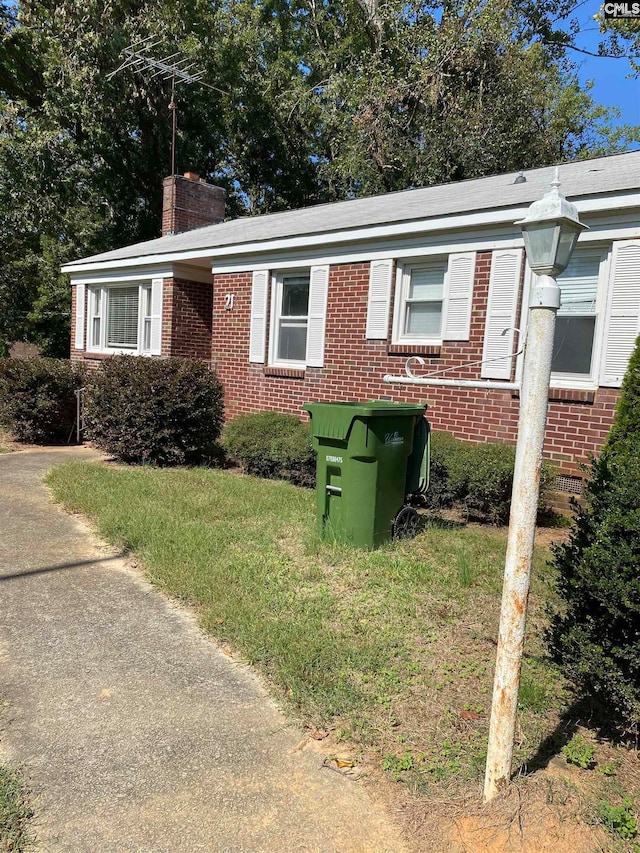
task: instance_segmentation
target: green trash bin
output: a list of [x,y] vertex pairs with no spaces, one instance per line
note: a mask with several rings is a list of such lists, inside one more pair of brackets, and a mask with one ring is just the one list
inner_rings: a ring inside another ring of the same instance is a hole
[[[363,548],[375,548],[387,541],[410,520],[415,524],[415,510],[405,504],[408,482],[425,484],[424,458],[428,453],[428,425],[424,418],[426,406],[377,401],[359,403],[307,403],[303,407],[310,415],[314,448],[317,453],[317,513],[320,535],[324,538],[333,538]],[[420,445],[419,451],[412,456],[415,435]]]

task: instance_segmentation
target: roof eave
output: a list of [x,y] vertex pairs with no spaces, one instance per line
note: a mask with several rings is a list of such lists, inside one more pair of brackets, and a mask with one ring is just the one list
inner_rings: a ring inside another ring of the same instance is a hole
[[[133,267],[181,263],[198,260],[208,260],[212,262],[222,257],[267,254],[284,250],[338,246],[346,243],[365,242],[383,238],[401,237],[410,234],[456,231],[468,228],[513,225],[516,219],[521,219],[528,209],[528,205],[491,208],[458,214],[450,214],[440,217],[427,217],[423,219],[354,227],[337,231],[321,231],[305,234],[217,246],[207,245],[192,249],[138,255],[101,261],[89,258],[63,265],[61,269],[63,273],[74,275],[90,272],[123,269]],[[640,207],[640,190],[614,191],[573,199],[580,214],[604,213]]]

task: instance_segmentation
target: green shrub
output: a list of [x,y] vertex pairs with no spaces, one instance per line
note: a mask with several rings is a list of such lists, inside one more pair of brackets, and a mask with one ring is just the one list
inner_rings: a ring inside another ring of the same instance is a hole
[[85,381],[86,369],[82,363],[67,360],[34,357],[26,359],[4,359],[0,361],[0,421],[17,440],[31,443],[68,442],[75,434],[73,429],[76,416],[76,398],[73,391],[82,387]]
[[600,819],[604,826],[613,834],[624,840],[630,840],[635,838],[638,833],[638,823],[633,811],[633,800],[629,797],[624,797],[622,803],[616,806],[606,801],[600,803],[598,809]]
[[587,743],[581,735],[577,734],[562,748],[562,752],[566,759],[567,763],[586,769],[592,769],[595,765],[595,748],[593,744]]
[[97,446],[126,463],[147,463],[162,466],[200,463],[216,454],[215,443],[220,434],[223,416],[223,392],[215,374],[202,362],[184,358],[155,359],[124,355],[111,358],[92,374],[86,391],[85,412],[87,435]]
[[225,427],[223,442],[225,448],[242,466],[246,473],[261,477],[287,479],[299,485],[313,486],[315,482],[315,459],[308,425],[303,423],[295,415],[269,411],[238,416]]
[[431,452],[429,488],[425,496],[427,506],[434,508],[447,508],[463,498],[466,492],[467,475],[466,468],[466,455],[470,445],[443,431],[431,431]]
[[[473,444],[456,439],[450,433],[433,431],[431,442],[431,470],[430,485],[426,497],[427,505],[433,508],[450,507],[456,505],[468,513],[496,524],[505,524],[509,516],[515,458],[515,446],[498,443]],[[542,467],[539,504],[543,505],[555,473],[553,466],[545,462]]]
[[515,447],[511,445],[492,443],[472,445],[467,455],[467,486],[464,504],[468,513],[478,515],[485,518],[492,523],[501,524],[508,522],[509,517],[515,460]]
[[591,463],[590,475],[583,491],[584,506],[573,505],[576,514],[570,540],[554,549],[554,562],[558,575],[557,588],[564,607],[554,614],[548,638],[551,654],[587,695],[593,697],[604,705],[607,717],[625,730],[638,733],[640,726],[640,342],[639,338],[623,384],[614,424],[599,457]]

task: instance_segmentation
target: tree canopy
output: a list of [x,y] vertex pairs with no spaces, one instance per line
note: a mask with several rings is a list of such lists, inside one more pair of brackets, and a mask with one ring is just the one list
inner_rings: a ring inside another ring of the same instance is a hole
[[178,87],[177,171],[192,170],[228,190],[230,215],[289,209],[320,202],[444,182],[619,150],[626,143],[625,132],[611,130],[612,111],[598,106],[578,81],[567,52],[572,36],[569,21],[573,4],[565,0],[410,2],[371,0],[115,0],[107,5],[99,0],[3,0],[0,10],[0,236],[0,340],[39,340],[46,353],[63,354],[68,347],[69,287],[59,268],[65,261],[159,235],[162,178],[170,172],[169,82],[132,67],[110,76],[120,66],[124,47],[144,41],[151,56],[177,54],[193,62],[210,86]]

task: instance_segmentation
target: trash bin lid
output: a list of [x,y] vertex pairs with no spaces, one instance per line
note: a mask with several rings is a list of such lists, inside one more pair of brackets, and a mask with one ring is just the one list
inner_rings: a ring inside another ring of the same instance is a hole
[[343,441],[347,440],[353,421],[357,418],[396,417],[412,417],[424,415],[426,408],[426,404],[413,404],[397,403],[385,400],[375,400],[366,402],[329,402],[307,403],[301,408],[311,414],[311,427],[313,436],[317,438],[326,438]]

